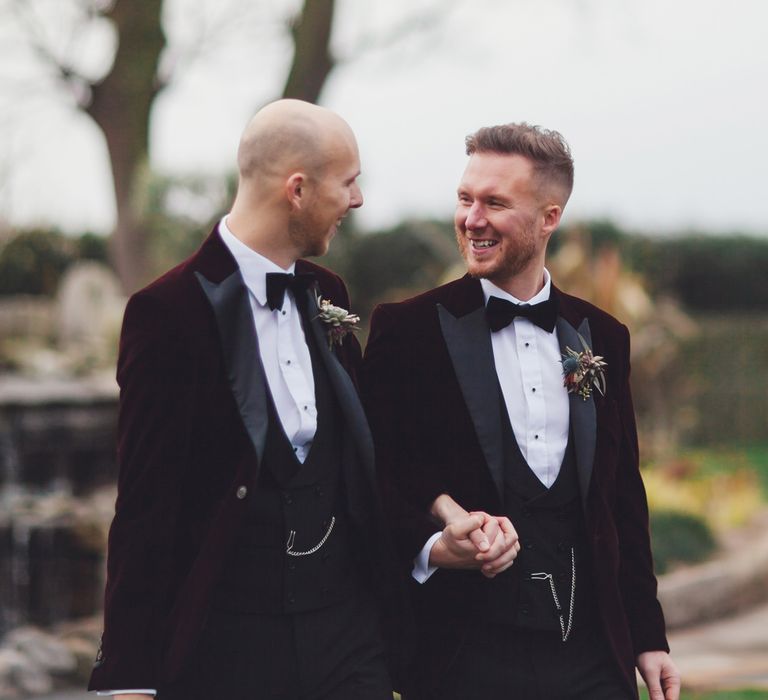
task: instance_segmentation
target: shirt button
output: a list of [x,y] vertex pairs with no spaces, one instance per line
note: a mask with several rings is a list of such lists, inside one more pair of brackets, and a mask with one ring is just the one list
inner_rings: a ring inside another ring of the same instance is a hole
[[539,439],[539,435],[537,434],[533,437],[537,440]]
[[533,394],[534,393],[536,392],[536,388],[534,386],[532,389]]
[[286,363],[286,365],[290,365],[291,364],[291,360],[287,360]]
[[281,313],[282,315],[286,315],[287,312],[284,309]]
[[525,347],[529,347],[530,345],[530,343],[529,342],[525,342]]
[[306,411],[308,410],[308,406],[306,405],[302,407],[304,408],[303,409]]
[[241,500],[245,498],[247,494],[247,487],[243,485],[242,485],[237,489],[236,493],[236,497]]

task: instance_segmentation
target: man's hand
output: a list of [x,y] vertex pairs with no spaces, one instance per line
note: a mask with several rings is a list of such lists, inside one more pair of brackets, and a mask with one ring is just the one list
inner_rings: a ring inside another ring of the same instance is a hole
[[668,654],[663,651],[650,651],[639,654],[636,661],[637,667],[648,689],[650,700],[679,700],[681,682],[679,672]]
[[483,512],[469,513],[446,494],[442,494],[434,502],[431,509],[432,514],[442,520],[445,526],[440,538],[432,548],[429,561],[430,565],[445,568],[479,569],[487,577],[492,578],[512,564],[520,549],[517,534],[508,518],[489,515]]
[[[507,517],[489,515],[483,512],[472,512],[471,516],[482,516],[484,520],[481,532],[489,543],[487,547],[478,546],[478,552],[475,558],[481,567],[481,573],[491,579],[512,565],[520,549],[519,539],[515,529]],[[470,533],[470,538],[476,545],[479,537],[478,532]]]

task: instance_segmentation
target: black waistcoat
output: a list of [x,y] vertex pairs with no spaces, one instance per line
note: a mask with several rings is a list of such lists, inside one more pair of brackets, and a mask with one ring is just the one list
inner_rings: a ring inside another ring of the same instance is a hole
[[[270,392],[267,390],[269,418],[264,456],[255,493],[250,499],[248,514],[223,573],[214,604],[214,609],[252,613],[291,613],[317,609],[346,600],[357,588],[357,572],[352,560],[349,539],[349,527],[341,481],[343,417],[310,328],[306,334],[312,361],[318,417],[317,428],[310,451],[303,464],[298,460],[278,418]],[[292,556],[286,552],[290,541],[292,552],[308,552],[319,545],[327,534],[327,539],[315,552],[300,556]]]
[[[578,626],[594,619],[595,613],[590,565],[572,435],[569,439],[558,476],[549,489],[541,482],[523,458],[504,406],[504,494],[505,512],[516,529],[520,539],[521,550],[512,567],[494,580],[490,600],[495,620],[523,628],[562,633],[560,617],[567,630],[571,609],[571,591],[574,590],[573,625]],[[545,574],[550,574],[561,609],[557,609],[549,579]]]

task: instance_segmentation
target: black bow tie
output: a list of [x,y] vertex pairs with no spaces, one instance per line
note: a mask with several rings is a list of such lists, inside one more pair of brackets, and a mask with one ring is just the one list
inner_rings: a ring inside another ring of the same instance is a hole
[[299,307],[303,301],[302,295],[311,286],[315,279],[314,275],[310,273],[305,273],[296,275],[288,273],[266,273],[266,280],[267,302],[270,310],[281,309],[283,304],[286,289],[290,289],[293,293]]
[[558,307],[556,296],[552,295],[548,300],[534,305],[526,304],[518,304],[493,296],[489,298],[486,308],[486,315],[491,330],[495,332],[508,326],[516,316],[524,317],[544,330],[550,333],[555,329]]

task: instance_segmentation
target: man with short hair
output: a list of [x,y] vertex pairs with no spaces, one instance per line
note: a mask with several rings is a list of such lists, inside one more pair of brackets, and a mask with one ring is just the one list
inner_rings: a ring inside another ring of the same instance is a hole
[[483,128],[466,139],[469,161],[459,186],[455,222],[458,245],[469,271],[465,277],[398,304],[383,304],[374,311],[361,379],[385,494],[398,507],[394,530],[402,561],[411,569],[420,648],[411,675],[408,700],[626,700],[637,697],[636,665],[650,688],[652,700],[678,700],[679,677],[669,655],[649,544],[647,503],[639,471],[636,430],[629,384],[629,334],[623,325],[593,305],[557,290],[544,266],[547,243],[558,226],[573,185],[573,164],[568,146],[559,134],[522,123]]
[[355,336],[331,329],[328,307],[321,308],[320,299],[348,308],[348,294],[339,276],[300,258],[325,253],[344,216],[364,202],[357,181],[360,165],[356,140],[348,124],[331,111],[297,100],[280,100],[261,109],[246,126],[238,149],[239,188],[232,208],[193,256],[129,299],[124,319],[117,373],[120,389],[118,498],[109,543],[103,643],[91,676],[90,689],[132,700],[157,694],[159,700],[282,698],[286,700],[392,700],[374,599],[374,585],[386,579],[385,557],[374,487],[372,442],[352,379],[361,354]]

